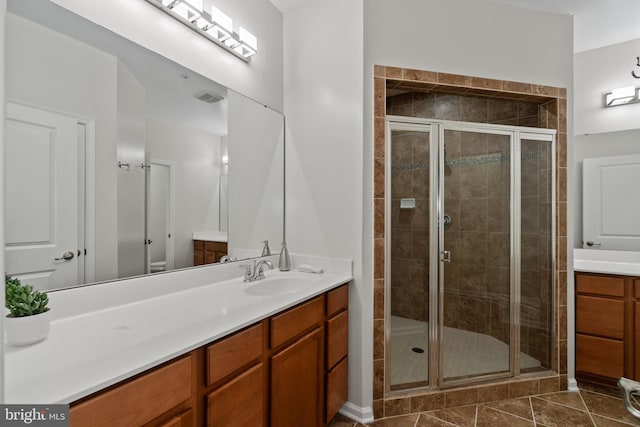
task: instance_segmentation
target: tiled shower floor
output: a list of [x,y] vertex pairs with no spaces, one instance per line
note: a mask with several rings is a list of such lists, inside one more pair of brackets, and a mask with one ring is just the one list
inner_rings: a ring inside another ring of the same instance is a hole
[[[509,371],[509,346],[495,338],[491,336],[448,327],[445,327],[444,334],[444,374],[445,378],[456,378],[489,373]],[[428,364],[428,323],[391,315],[391,386],[422,382],[427,382]],[[521,369],[540,367],[539,361],[521,352]],[[424,350],[424,353],[416,352],[415,349]]]

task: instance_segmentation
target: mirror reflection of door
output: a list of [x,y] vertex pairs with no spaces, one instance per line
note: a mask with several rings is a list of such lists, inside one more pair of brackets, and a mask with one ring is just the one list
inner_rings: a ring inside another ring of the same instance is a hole
[[79,172],[84,168],[78,168],[80,148],[84,143],[82,126],[76,118],[37,108],[9,102],[7,108],[5,143],[6,238],[5,260],[7,273],[38,289],[49,289],[77,284],[84,268],[80,269],[78,264],[85,259],[79,251],[79,234],[81,211],[78,207],[80,195],[79,181],[84,179]]
[[156,161],[151,161],[151,166],[147,174],[149,181],[149,203],[147,213],[148,237],[148,272],[154,273],[173,269],[173,252],[172,207],[174,202],[171,179],[173,171],[171,162]]

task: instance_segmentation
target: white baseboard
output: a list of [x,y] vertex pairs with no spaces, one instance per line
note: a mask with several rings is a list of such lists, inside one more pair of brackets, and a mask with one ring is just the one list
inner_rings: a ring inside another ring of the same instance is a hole
[[578,385],[576,379],[574,378],[568,378],[568,384],[567,382],[568,391],[576,392],[579,391]]
[[374,421],[374,419],[372,407],[360,407],[348,401],[347,401],[339,411],[343,415],[360,423],[363,424],[369,423]]

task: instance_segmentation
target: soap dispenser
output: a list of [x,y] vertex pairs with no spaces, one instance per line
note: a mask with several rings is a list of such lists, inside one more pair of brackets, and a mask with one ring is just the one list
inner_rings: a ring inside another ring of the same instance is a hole
[[266,241],[261,241],[261,245],[262,243],[263,245],[261,256],[263,257],[272,255],[271,254],[271,250],[270,249],[268,240],[264,240]]
[[279,270],[282,271],[289,271],[290,269],[290,259],[287,247],[286,248],[286,243],[284,240],[282,243],[282,248],[279,257]]

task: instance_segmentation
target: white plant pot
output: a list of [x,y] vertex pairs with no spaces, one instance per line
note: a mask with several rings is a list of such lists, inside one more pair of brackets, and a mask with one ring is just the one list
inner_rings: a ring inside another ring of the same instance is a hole
[[36,343],[43,340],[47,335],[50,329],[51,317],[49,309],[46,312],[31,316],[15,317],[5,317],[5,329],[6,339],[9,344],[15,346],[24,346]]

